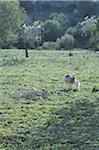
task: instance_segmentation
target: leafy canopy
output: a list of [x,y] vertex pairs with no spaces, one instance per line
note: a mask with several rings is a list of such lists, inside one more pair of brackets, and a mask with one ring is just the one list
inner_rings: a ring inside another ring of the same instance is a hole
[[19,28],[22,23],[23,17],[23,13],[24,15],[23,9],[21,9],[19,1],[15,0],[16,1],[6,1],[2,0],[0,3],[0,43],[1,47],[5,45],[5,43],[8,44],[12,39],[14,35],[14,34]]

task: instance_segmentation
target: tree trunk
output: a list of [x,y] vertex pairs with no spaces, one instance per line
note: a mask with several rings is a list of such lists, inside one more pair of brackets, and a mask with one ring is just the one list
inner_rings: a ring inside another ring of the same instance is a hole
[[25,49],[25,52],[26,58],[29,57],[28,53],[28,49]]

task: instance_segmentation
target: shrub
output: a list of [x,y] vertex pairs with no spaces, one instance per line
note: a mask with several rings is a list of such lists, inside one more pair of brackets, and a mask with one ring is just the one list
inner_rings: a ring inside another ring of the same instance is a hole
[[56,43],[54,42],[45,42],[42,46],[38,47],[38,50],[55,50],[56,48]]
[[60,50],[61,48],[61,39],[59,37],[56,41],[56,50]]
[[61,37],[61,48],[65,49],[69,49],[73,48],[75,41],[74,37],[73,36],[69,34],[65,34],[65,35]]
[[71,35],[66,33],[66,34],[59,39],[59,37],[56,41],[56,48],[57,50],[64,49],[69,49],[73,48],[75,41],[74,37]]

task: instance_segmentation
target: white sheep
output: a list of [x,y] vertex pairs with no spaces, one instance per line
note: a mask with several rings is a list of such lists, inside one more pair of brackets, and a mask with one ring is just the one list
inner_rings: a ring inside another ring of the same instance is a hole
[[75,74],[74,73],[72,74],[65,75],[64,80],[65,84],[66,82],[67,88],[68,90],[73,89],[73,85],[75,82]]
[[71,74],[65,75],[64,79],[64,83],[65,82],[67,86],[67,90],[69,90],[80,91],[80,81],[78,80],[76,80],[75,73],[73,73]]

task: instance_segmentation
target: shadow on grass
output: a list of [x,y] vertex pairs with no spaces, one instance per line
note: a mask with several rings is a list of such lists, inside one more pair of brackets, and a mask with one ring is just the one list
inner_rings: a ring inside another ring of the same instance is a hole
[[[6,142],[11,144],[15,147],[20,148],[25,150],[29,149],[38,150],[36,149],[45,150],[50,150],[48,149],[57,150],[61,149],[64,150],[98,150],[99,148],[99,114],[98,110],[99,106],[99,102],[91,102],[86,100],[81,100],[79,101],[74,102],[76,103],[71,103],[67,106],[57,111],[51,119],[45,122],[47,123],[42,126],[38,126],[40,127],[34,129],[31,131],[26,131],[18,133],[17,133],[16,137],[5,137],[4,140],[6,144]],[[1,140],[4,137],[0,137]]]

